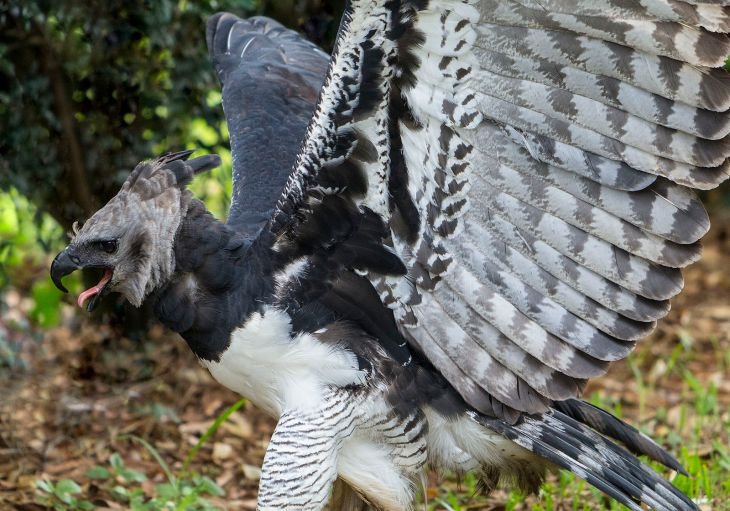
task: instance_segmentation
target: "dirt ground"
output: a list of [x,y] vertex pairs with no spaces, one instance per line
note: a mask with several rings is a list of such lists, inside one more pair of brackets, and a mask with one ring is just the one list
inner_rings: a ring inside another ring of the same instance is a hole
[[[63,326],[44,333],[13,325],[23,323],[24,299],[12,292],[5,297],[8,307],[0,321],[0,332],[17,345],[23,367],[0,368],[0,509],[41,510],[35,502],[35,481],[42,478],[53,480],[68,478],[81,482],[96,506],[122,509],[84,476],[90,466],[107,464],[111,453],[120,452],[126,464],[149,475],[149,486],[164,477],[159,465],[146,450],[123,435],[135,435],[150,441],[173,468],[180,465],[186,453],[220,412],[239,398],[212,380],[177,336],[155,327],[144,343],[122,338],[109,327],[82,321],[68,306]],[[730,404],[730,380],[718,361],[730,348],[730,223],[716,220],[711,239],[705,243],[705,257],[686,272],[686,291],[674,302],[671,314],[659,326],[655,334],[641,343],[632,369],[627,363],[616,364],[607,376],[591,383],[586,395],[599,391],[609,402],[621,405],[623,415],[648,428],[667,428],[666,421],[654,421],[658,408],[671,415],[683,401],[683,381],[666,370],[678,342],[691,343],[692,358],[687,367],[702,386],[714,381],[725,414]],[[226,498],[211,501],[228,509],[254,509],[258,470],[274,423],[247,403],[203,447],[192,465],[195,471],[208,475],[227,491]],[[439,492],[435,478],[428,494]],[[725,433],[708,431],[708,440]],[[640,382],[633,376],[637,371],[642,377]]]

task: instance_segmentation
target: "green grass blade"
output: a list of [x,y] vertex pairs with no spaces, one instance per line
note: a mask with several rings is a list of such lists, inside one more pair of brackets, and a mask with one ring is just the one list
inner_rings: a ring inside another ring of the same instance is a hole
[[119,439],[130,439],[140,444],[148,451],[161,467],[172,486],[177,489],[178,488],[177,479],[170,469],[168,465],[164,460],[156,449],[148,442],[144,439],[138,436],[129,434],[131,435],[121,435]]
[[240,399],[220,414],[186,455],[184,462],[178,473],[178,478],[181,478],[188,472],[190,464],[197,454],[200,449],[211,436],[217,431],[221,424],[227,420],[232,414],[242,407],[246,400],[244,399]]

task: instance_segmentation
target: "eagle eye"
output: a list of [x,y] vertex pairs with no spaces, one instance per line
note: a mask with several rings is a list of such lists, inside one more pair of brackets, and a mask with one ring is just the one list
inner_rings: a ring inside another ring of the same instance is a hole
[[113,254],[117,250],[118,246],[118,240],[104,240],[95,242],[95,245],[100,249],[109,254]]

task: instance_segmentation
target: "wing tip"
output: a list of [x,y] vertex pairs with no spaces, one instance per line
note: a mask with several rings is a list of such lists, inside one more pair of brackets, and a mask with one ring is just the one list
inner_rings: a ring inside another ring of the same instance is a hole
[[224,30],[226,34],[225,39],[228,37],[228,33],[233,25],[240,19],[236,16],[226,12],[218,12],[208,18],[206,25],[206,40],[210,58],[213,59],[216,55],[226,53],[223,49],[221,38],[219,36]]

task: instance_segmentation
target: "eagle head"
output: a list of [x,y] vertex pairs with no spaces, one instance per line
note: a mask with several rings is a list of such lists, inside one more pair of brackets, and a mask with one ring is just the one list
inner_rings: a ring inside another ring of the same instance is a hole
[[80,307],[89,299],[88,310],[93,310],[102,298],[111,291],[118,292],[135,306],[140,306],[147,295],[170,279],[175,267],[174,246],[175,236],[187,210],[191,195],[186,186],[196,174],[220,165],[220,158],[215,155],[207,155],[188,160],[192,150],[165,155],[155,160],[138,164],[127,179],[118,193],[79,228],[74,225],[74,236],[70,244],[56,256],[51,266],[51,276],[56,286],[63,292],[67,292],[60,279],[80,268],[98,268],[104,273],[98,283],[80,294],[77,302]]

